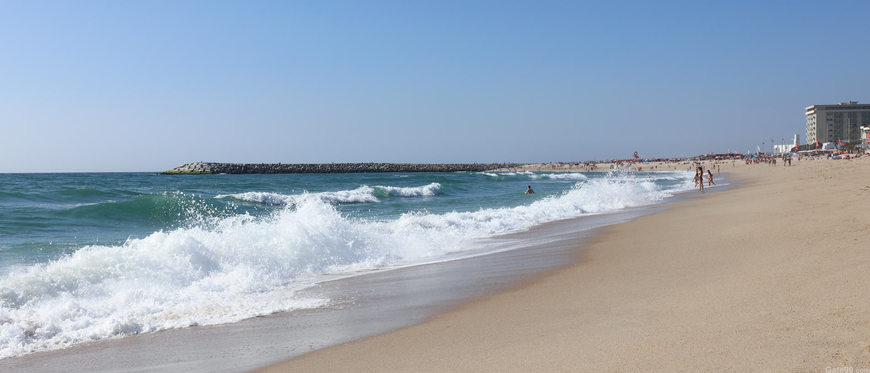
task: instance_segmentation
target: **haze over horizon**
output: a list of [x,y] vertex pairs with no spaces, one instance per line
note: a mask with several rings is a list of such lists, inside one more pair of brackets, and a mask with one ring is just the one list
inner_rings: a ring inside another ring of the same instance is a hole
[[223,2],[0,1],[0,172],[159,171],[194,161],[267,163],[394,162],[398,163],[579,161],[630,157],[635,150],[643,157],[671,157],[732,150],[744,153],[772,140],[789,142],[796,132],[805,141],[804,106],[851,101],[870,103],[870,84],[867,16],[870,3],[738,2],[707,3],[687,2],[430,2]]

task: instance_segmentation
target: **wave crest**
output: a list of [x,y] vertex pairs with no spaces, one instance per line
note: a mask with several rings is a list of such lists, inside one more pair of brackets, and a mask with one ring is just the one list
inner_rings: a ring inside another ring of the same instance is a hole
[[436,182],[427,185],[416,187],[403,187],[381,186],[377,186],[374,188],[381,191],[387,195],[405,197],[418,197],[422,196],[424,197],[435,196],[441,192],[441,184]]
[[369,186],[363,185],[355,189],[330,192],[304,193],[296,195],[290,195],[268,192],[248,192],[233,194],[217,195],[216,198],[231,198],[243,201],[276,205],[283,205],[294,206],[305,200],[317,200],[331,204],[374,203],[380,202],[378,195],[382,197],[392,196],[407,197],[434,196],[441,192],[441,183],[432,183],[427,185],[417,187]]
[[[328,299],[301,299],[294,292],[319,281],[323,275],[356,273],[373,269],[417,264],[477,248],[474,239],[523,230],[547,222],[653,203],[671,195],[673,191],[660,189],[655,183],[639,176],[619,175],[579,182],[564,194],[541,198],[527,205],[438,214],[410,211],[391,221],[360,220],[342,215],[334,205],[335,201],[356,200],[356,193],[370,201],[376,188],[363,186],[344,194],[333,192],[286,196],[265,193],[236,195],[231,198],[249,198],[266,203],[294,203],[295,209],[280,209],[266,218],[238,215],[220,219],[211,224],[159,232],[115,246],[88,246],[56,261],[28,267],[0,278],[0,358],[94,340],[186,326],[224,323],[280,311],[323,306]],[[379,189],[397,196],[423,196],[441,191],[439,183],[419,187]]]

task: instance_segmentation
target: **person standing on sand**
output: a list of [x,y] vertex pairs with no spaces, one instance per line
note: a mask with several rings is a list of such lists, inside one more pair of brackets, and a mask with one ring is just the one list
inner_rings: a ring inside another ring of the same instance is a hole
[[698,184],[700,192],[704,193],[704,183],[703,179],[704,173],[702,166],[698,166],[697,169],[697,177],[699,182]]

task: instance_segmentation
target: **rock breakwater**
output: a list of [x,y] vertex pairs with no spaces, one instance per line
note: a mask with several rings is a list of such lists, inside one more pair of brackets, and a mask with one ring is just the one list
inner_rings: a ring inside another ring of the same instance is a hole
[[334,163],[312,164],[296,164],[272,163],[254,164],[203,162],[190,163],[162,172],[162,174],[275,174],[298,173],[375,173],[380,172],[389,173],[412,172],[457,172],[461,171],[478,172],[511,167],[516,165],[504,163],[491,163],[445,164],[441,163],[429,164],[395,163]]

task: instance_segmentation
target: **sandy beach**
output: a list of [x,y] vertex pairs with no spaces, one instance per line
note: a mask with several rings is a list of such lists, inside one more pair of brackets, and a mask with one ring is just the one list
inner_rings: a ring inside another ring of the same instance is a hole
[[576,249],[578,262],[508,291],[484,297],[410,327],[373,337],[320,350],[265,369],[270,372],[311,371],[651,371],[725,370],[730,371],[824,371],[828,367],[870,368],[870,237],[870,158],[849,161],[803,160],[790,167],[761,165],[722,165],[722,170],[736,186],[723,193],[712,193],[667,206],[665,211],[604,228],[592,243]]
[[793,2],[535,2],[183,1],[24,1],[0,5],[0,37],[3,41],[0,158],[0,373],[495,372],[685,371],[870,373],[870,74],[864,73],[870,52],[858,39],[867,35],[870,0],[807,5]]

